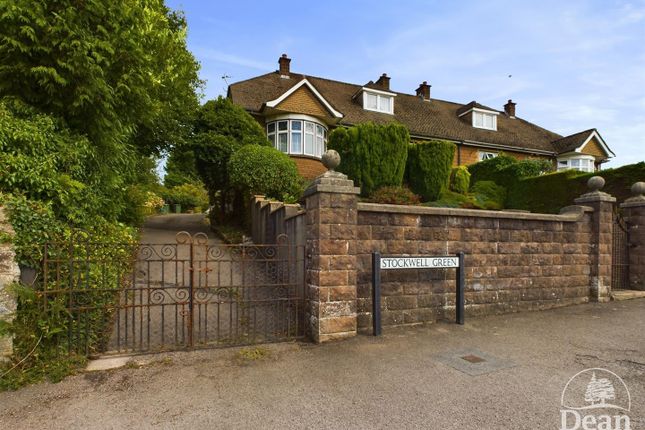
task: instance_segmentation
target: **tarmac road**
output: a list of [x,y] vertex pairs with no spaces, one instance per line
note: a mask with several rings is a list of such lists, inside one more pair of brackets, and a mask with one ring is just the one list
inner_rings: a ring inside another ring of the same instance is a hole
[[[570,378],[583,369],[597,367],[608,369],[621,376],[631,393],[632,407],[630,414],[632,430],[645,427],[645,299],[583,305],[546,311],[468,319],[465,326],[443,323],[420,327],[389,330],[380,338],[362,335],[344,342],[321,345],[291,343],[277,344],[250,351],[268,352],[268,357],[255,360],[240,360],[239,348],[165,354],[150,358],[134,357],[136,363],[149,363],[141,367],[134,365],[118,370],[81,374],[68,378],[58,384],[41,384],[13,392],[0,393],[0,429],[81,429],[166,428],[170,429],[289,428],[343,429],[347,428],[508,429],[554,429],[560,426],[560,400],[563,388]],[[469,351],[483,355],[492,363],[502,364],[500,369],[473,376],[456,369],[444,357]]]

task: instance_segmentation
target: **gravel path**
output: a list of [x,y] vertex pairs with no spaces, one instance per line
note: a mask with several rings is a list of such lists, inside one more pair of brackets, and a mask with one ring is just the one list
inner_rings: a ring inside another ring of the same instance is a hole
[[[149,364],[111,371],[82,374],[68,378],[59,384],[41,384],[13,392],[0,393],[0,429],[84,429],[165,428],[169,429],[290,428],[338,429],[343,428],[527,429],[560,428],[560,395],[569,378],[585,368],[599,367],[608,369],[621,376],[630,391],[632,400],[631,422],[633,430],[645,427],[645,299],[584,305],[539,312],[467,319],[465,326],[443,323],[423,327],[388,330],[383,337],[359,336],[348,341],[318,346],[309,344],[287,343],[267,346],[268,358],[241,361],[237,348],[157,355],[150,359],[135,358]],[[496,371],[472,376],[446,364],[445,356],[469,349],[480,351],[506,364]]]

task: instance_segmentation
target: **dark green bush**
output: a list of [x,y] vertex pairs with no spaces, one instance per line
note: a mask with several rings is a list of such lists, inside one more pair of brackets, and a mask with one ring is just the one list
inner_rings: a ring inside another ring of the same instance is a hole
[[585,173],[573,170],[568,170],[519,180],[514,186],[510,187],[506,204],[508,208],[527,210],[540,213],[558,213],[561,208],[573,204],[574,199],[588,191],[586,184],[589,178],[596,175],[605,178],[606,184],[602,190],[617,198],[620,203],[631,196],[630,187],[635,182],[645,180],[645,161],[634,164],[590,173]]
[[468,169],[471,174],[471,185],[479,181],[493,181],[498,184],[508,188],[512,187],[518,180],[528,177],[536,176],[553,170],[553,165],[551,161],[546,159],[530,159],[518,160],[511,156],[506,155],[502,153],[497,157],[479,162],[469,166]]
[[446,141],[435,140],[411,145],[410,144],[407,166],[408,171],[407,176],[412,191],[420,195],[424,201],[431,201],[435,200],[440,196],[441,192],[448,189],[449,185],[452,164],[456,147],[453,143]]
[[495,181],[498,177],[500,171],[505,168],[518,162],[518,160],[511,156],[501,153],[496,157],[478,162],[468,166],[468,169],[471,175],[471,184],[474,184],[479,181]]
[[231,156],[228,165],[231,186],[249,196],[253,194],[263,194],[268,197],[287,202],[293,202],[298,200],[302,191],[302,183],[295,162],[287,155],[271,147],[255,145],[245,145]]
[[387,187],[382,187],[370,195],[368,201],[375,203],[407,205],[416,205],[420,203],[420,197],[412,192],[409,188],[402,186],[385,186]]
[[450,190],[464,195],[468,192],[470,185],[470,180],[471,176],[466,166],[459,166],[453,168],[451,173],[450,186]]
[[474,199],[476,206],[483,209],[500,210],[504,208],[507,192],[506,188],[491,181],[478,181],[472,188],[471,193]]
[[184,212],[196,209],[201,210],[208,208],[209,201],[207,192],[206,191],[201,183],[186,183],[173,187],[174,188],[165,189],[162,196],[167,204],[174,205],[179,204]]
[[346,174],[361,188],[362,195],[369,196],[376,190],[384,186],[398,186],[402,185],[408,153],[409,133],[405,126],[398,124],[377,125],[372,123],[365,123],[349,128],[338,127],[329,134],[328,148],[338,151],[341,157],[341,163],[337,170]]

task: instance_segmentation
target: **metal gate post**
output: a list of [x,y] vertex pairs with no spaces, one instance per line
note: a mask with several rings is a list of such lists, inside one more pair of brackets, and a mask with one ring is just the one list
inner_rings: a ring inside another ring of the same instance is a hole
[[190,278],[189,281],[189,307],[188,330],[188,347],[191,348],[193,347],[193,316],[194,294],[194,277],[196,271],[194,265],[194,241],[191,236],[189,243],[190,248],[189,265]]

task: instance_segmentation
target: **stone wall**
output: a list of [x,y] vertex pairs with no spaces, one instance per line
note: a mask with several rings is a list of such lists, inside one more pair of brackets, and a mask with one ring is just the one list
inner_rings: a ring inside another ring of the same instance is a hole
[[626,200],[621,206],[628,229],[629,237],[629,289],[645,291],[645,196],[645,183],[639,182],[632,186],[633,197]]
[[[0,238],[0,320],[5,321],[12,321],[16,306],[15,298],[6,290],[11,284],[18,281],[20,273],[19,268],[14,259],[15,255],[13,248],[10,243],[4,243]],[[13,349],[13,343],[11,337],[0,337],[0,361],[5,360],[12,355]],[[5,235],[13,235],[13,229],[6,219],[3,208],[0,205],[0,236]]]
[[[305,192],[304,207],[294,207],[292,215],[279,215],[286,205],[271,203],[258,196],[254,199],[258,238],[271,241],[271,231],[284,231],[297,238],[297,244],[306,244],[307,321],[311,338],[317,342],[353,336],[360,331],[371,332],[372,252],[380,252],[382,256],[397,255],[453,256],[458,252],[465,252],[465,317],[531,310],[538,310],[596,301],[605,302],[611,297],[612,245],[616,199],[601,191],[605,181],[598,176],[588,180],[589,192],[581,196],[557,215],[528,213],[517,211],[491,211],[358,203],[359,189],[344,175],[330,170],[317,178]],[[455,269],[403,269],[381,271],[382,321],[384,327],[455,319]],[[630,280],[632,289],[645,289],[645,183],[636,187],[639,193],[622,205],[630,230]]]
[[[460,251],[465,252],[465,283],[466,317],[472,316],[549,308],[589,302],[593,260],[593,209],[584,206],[570,207],[561,215],[544,215],[523,213],[368,204],[364,203],[358,206],[358,228],[356,245],[357,263],[358,329],[371,328],[371,253],[376,250],[386,255],[453,255]],[[382,321],[384,326],[411,324],[446,319],[454,320],[455,306],[455,269],[426,270],[394,270],[382,271]]]

